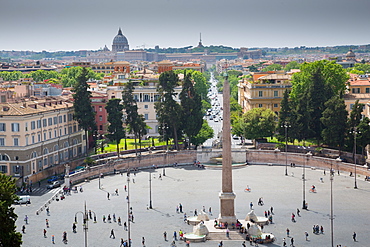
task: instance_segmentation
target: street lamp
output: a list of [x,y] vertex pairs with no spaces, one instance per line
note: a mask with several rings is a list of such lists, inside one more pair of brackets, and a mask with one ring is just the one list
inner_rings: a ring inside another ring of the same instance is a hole
[[151,188],[151,181],[152,181],[151,177],[152,179],[151,172],[149,172],[149,196],[150,194],[149,208],[152,209],[152,195],[151,190],[152,186]]
[[285,121],[283,125],[280,127],[284,127],[285,129],[285,151],[286,157],[285,172],[285,176],[288,176],[287,167],[287,158],[288,160],[287,155],[288,155],[287,152],[287,128],[292,126],[288,125],[289,124]]
[[130,192],[129,194],[130,190],[129,188],[130,180],[130,172],[128,169],[127,174],[127,209],[128,221],[127,219],[128,225],[128,247],[131,247],[130,232],[130,217],[131,219],[130,214]]
[[356,162],[356,141],[357,131],[357,127],[355,127],[353,128],[354,138],[354,160],[355,176],[355,182],[354,189],[355,189],[359,188],[357,186],[357,180],[356,165],[357,167]]
[[306,157],[303,167],[303,173],[302,177],[303,183],[303,202],[302,209],[306,209],[307,211],[307,205],[305,195],[305,180],[306,182],[305,173],[305,166],[306,162],[308,162],[309,157],[313,155],[311,154],[313,153],[309,152],[307,154],[306,152]]
[[[79,211],[75,214],[75,224],[77,224],[77,216],[79,213],[82,214],[83,218],[83,225],[84,235],[85,247],[89,246],[88,245],[87,242],[88,240],[87,236],[88,226],[88,213],[86,207],[86,202],[85,200],[84,211],[85,212]],[[96,215],[95,212],[91,211],[94,215],[94,223],[97,223],[96,219]]]

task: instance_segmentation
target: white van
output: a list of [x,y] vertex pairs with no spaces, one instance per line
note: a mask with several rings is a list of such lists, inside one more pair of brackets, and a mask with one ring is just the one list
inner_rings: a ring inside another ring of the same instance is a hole
[[19,200],[16,200],[15,203],[18,204],[30,204],[31,202],[30,197],[29,195],[25,195],[23,196],[19,196]]

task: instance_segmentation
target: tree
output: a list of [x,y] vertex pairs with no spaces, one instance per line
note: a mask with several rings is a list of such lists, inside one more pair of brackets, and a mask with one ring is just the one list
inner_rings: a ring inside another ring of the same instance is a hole
[[284,68],[285,71],[289,71],[293,69],[298,69],[300,68],[300,64],[296,61],[292,61],[288,63]]
[[92,109],[91,100],[90,101],[91,93],[89,90],[88,92],[89,86],[87,83],[88,77],[88,73],[87,69],[83,68],[81,74],[77,78],[77,82],[74,87],[72,91],[74,92],[73,96],[74,102],[73,104],[74,108],[74,118],[85,131],[86,145],[86,155],[88,148],[88,131],[92,132],[96,130],[95,113]]
[[347,120],[348,114],[344,100],[338,96],[334,96],[324,104],[326,108],[322,114],[321,121],[325,127],[322,132],[322,136],[324,143],[332,147],[339,148],[341,151],[344,145],[344,144],[347,127]]
[[174,144],[176,149],[178,149],[178,136],[181,135],[182,119],[182,110],[180,105],[176,102],[174,98],[176,94],[174,90],[178,83],[178,78],[176,74],[172,71],[166,71],[160,75],[159,80],[157,87],[157,91],[160,96],[158,102],[155,103],[155,107],[157,114],[157,118],[160,124],[160,130],[164,130],[168,126],[168,133],[172,133],[172,137],[174,138]]
[[119,148],[119,145],[122,138],[125,138],[125,130],[123,126],[123,120],[122,122],[123,113],[122,111],[124,107],[120,104],[121,99],[110,99],[107,104],[105,108],[106,108],[108,115],[108,122],[110,123],[107,130],[108,130],[109,134],[107,134],[107,137],[111,140],[116,142],[117,152],[118,158],[120,154]]
[[[122,101],[123,109],[125,110],[126,114],[125,118],[125,122],[128,128],[129,133],[134,133],[136,140],[137,126],[134,126],[139,122],[138,118],[139,118],[137,103],[133,95],[134,87],[134,85],[132,81],[130,81],[126,83],[122,92]],[[125,149],[127,149],[127,146],[125,141]],[[135,143],[136,145],[136,141],[135,139]]]
[[189,139],[189,144],[192,143],[192,139],[196,136],[202,127],[203,121],[203,117],[201,99],[199,95],[196,91],[191,80],[191,74],[185,74],[181,92],[179,97],[181,101],[182,113],[182,120],[184,124],[185,122],[183,129],[185,133]]
[[206,120],[203,120],[202,126],[200,130],[197,135],[193,137],[192,142],[195,146],[195,148],[196,150],[198,146],[202,144],[207,140],[213,137],[214,135],[214,130],[211,128]]
[[362,117],[362,112],[365,104],[359,103],[359,100],[356,100],[355,104],[352,107],[348,121],[348,130],[346,142],[347,149],[348,151],[353,149],[354,141],[354,132],[357,127],[357,131],[358,129],[359,124],[360,125]]
[[12,205],[18,197],[15,193],[16,191],[16,184],[14,179],[10,176],[0,173],[0,234],[0,246],[15,246],[13,247],[21,246],[22,242],[22,236],[20,232],[16,232],[16,227],[15,223],[18,217],[15,213]]
[[86,73],[87,80],[88,79],[94,79],[99,80],[103,78],[103,74],[101,73],[99,74],[94,72],[91,68],[76,67],[73,67],[69,68],[65,68],[61,70],[60,74],[61,82],[62,82],[64,87],[74,87],[75,83],[77,83],[79,77],[82,72]]
[[261,70],[264,72],[273,71],[278,71],[283,69],[282,65],[278,64],[273,64],[269,65]]
[[312,75],[318,71],[318,68],[320,68],[320,72],[323,80],[326,85],[331,88],[333,94],[328,98],[330,98],[334,95],[339,95],[343,94],[346,88],[346,82],[348,81],[349,77],[346,72],[341,65],[335,63],[334,61],[321,60],[310,63],[303,63],[300,68],[300,73],[294,73],[292,77],[292,90],[290,96],[294,101],[300,94],[305,94],[307,89],[312,82]]
[[243,131],[243,136],[247,139],[255,139],[273,136],[276,126],[275,119],[276,115],[272,110],[263,108],[255,108],[243,114],[241,126]]

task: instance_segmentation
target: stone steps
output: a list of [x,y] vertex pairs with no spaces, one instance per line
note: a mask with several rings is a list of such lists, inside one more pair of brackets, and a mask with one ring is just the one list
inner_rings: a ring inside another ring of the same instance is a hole
[[245,240],[245,234],[240,233],[237,231],[230,231],[229,238],[226,237],[226,233],[224,232],[209,232],[208,237],[207,235],[207,240],[219,240],[217,241],[226,240]]

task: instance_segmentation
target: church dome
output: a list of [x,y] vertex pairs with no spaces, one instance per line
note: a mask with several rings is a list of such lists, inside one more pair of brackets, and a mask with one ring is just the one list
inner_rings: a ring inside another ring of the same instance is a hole
[[121,28],[119,28],[118,34],[114,37],[112,46],[112,50],[113,52],[117,52],[127,50],[129,50],[128,40],[127,39],[122,33]]
[[346,58],[349,59],[354,59],[355,57],[355,55],[353,51],[351,50],[349,50],[346,55]]

